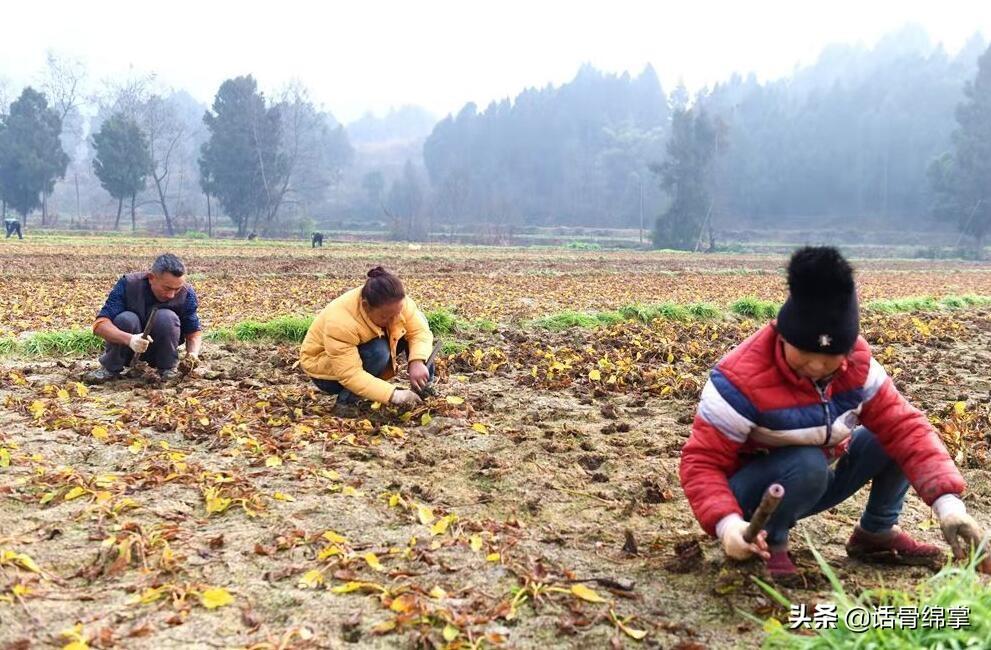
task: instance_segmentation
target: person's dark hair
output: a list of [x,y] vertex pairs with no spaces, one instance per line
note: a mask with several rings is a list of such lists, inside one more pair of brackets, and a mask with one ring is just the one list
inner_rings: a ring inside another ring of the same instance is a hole
[[402,283],[399,278],[382,267],[378,266],[368,271],[366,281],[361,291],[361,296],[373,309],[405,299],[405,291]]
[[177,277],[181,277],[187,272],[184,264],[176,255],[169,253],[165,253],[156,258],[151,268],[151,272],[159,276],[164,273],[168,273]]

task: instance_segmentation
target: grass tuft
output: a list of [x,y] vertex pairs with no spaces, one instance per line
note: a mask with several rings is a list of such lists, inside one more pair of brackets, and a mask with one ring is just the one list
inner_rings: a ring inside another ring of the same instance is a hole
[[102,350],[104,346],[104,341],[87,329],[76,329],[72,330],[45,332],[38,332],[25,339],[18,347],[27,354],[40,356],[51,355],[77,355],[90,354]]
[[[991,637],[991,587],[984,584],[977,571],[977,555],[964,565],[948,565],[910,591],[885,588],[866,590],[858,596],[848,594],[838,577],[819,552],[813,547],[813,553],[822,571],[832,585],[832,599],[837,607],[837,625],[827,629],[792,631],[785,623],[773,618],[763,621],[746,612],[744,616],[761,625],[768,634],[763,647],[772,650],[824,650],[838,648],[894,648],[918,649],[984,648]],[[969,612],[968,627],[956,628],[948,623],[941,627],[921,624],[905,627],[898,626],[897,610],[905,606],[922,616],[926,608],[966,608]],[[893,607],[895,625],[891,630],[874,625],[863,631],[851,631],[846,624],[846,613],[854,609],[874,612],[881,606]],[[771,586],[755,578],[756,582],[780,605],[790,608],[791,604],[787,598]],[[812,616],[815,612],[807,609],[807,615]]]
[[738,315],[759,320],[769,320],[775,317],[780,307],[778,303],[761,300],[753,296],[749,296],[740,299],[730,305],[730,311]]

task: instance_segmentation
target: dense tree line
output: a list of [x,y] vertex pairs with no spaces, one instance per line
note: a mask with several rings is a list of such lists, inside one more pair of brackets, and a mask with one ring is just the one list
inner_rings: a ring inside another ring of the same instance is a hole
[[[931,44],[923,30],[910,27],[884,38],[874,47],[832,46],[812,65],[784,79],[764,83],[737,75],[689,99],[680,87],[667,97],[650,68],[637,78],[604,75],[586,67],[568,85],[525,91],[512,102],[494,103],[481,113],[473,104],[439,123],[423,148],[436,202],[435,214],[465,221],[515,219],[524,224],[572,224],[629,227],[636,224],[639,204],[636,182],[645,175],[665,193],[647,195],[649,215],[665,214],[659,240],[693,248],[702,237],[703,223],[720,228],[856,227],[868,223],[879,230],[924,226],[932,216],[934,192],[927,178],[930,162],[948,149],[956,124],[954,114],[987,43],[976,36],[955,56]],[[709,153],[685,150],[685,134],[678,127],[694,125],[702,113],[721,130],[720,138],[699,136],[699,147],[723,146]],[[693,174],[705,184],[674,180],[675,173],[687,174],[687,156],[695,158]],[[677,215],[690,213],[692,222],[679,235]],[[679,164],[670,164],[673,145],[686,156]]]
[[563,86],[524,90],[515,100],[493,103],[480,113],[474,103],[441,121],[424,144],[423,157],[435,195],[435,213],[442,219],[454,221],[511,222],[542,225],[632,225],[638,217],[640,185],[648,180],[647,164],[661,155],[669,118],[668,100],[652,66],[637,76],[605,74],[585,65],[573,81]]
[[908,27],[871,46],[830,46],[812,64],[783,79],[764,81],[740,74],[690,97],[683,85],[666,91],[650,65],[637,75],[604,73],[586,64],[568,84],[530,89],[481,109],[472,103],[436,123],[422,108],[402,107],[379,119],[368,114],[345,128],[298,83],[264,94],[251,74],[225,80],[207,107],[183,91],[163,87],[152,74],[118,79],[93,88],[79,63],[50,56],[40,84],[16,94],[0,78],[0,201],[24,219],[38,209],[42,225],[69,214],[71,223],[95,212],[117,229],[126,204],[133,229],[143,214],[164,234],[228,225],[239,235],[301,233],[328,218],[363,229],[370,223],[384,224],[396,239],[417,239],[464,224],[477,229],[540,226],[654,227],[654,244],[694,249],[710,247],[722,231],[738,229],[918,229],[940,220],[980,244],[990,230],[991,68],[986,42],[977,35],[953,55],[931,42],[922,28]]

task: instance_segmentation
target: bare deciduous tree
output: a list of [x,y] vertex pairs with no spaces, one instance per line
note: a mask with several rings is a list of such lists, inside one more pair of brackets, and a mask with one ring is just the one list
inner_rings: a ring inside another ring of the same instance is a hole
[[[68,153],[77,190],[77,215],[79,211],[78,198],[78,182],[77,149],[82,142],[84,131],[83,119],[78,109],[84,98],[87,73],[85,65],[78,59],[57,54],[50,49],[46,56],[46,66],[41,75],[41,87],[50,105],[58,114],[62,123],[61,143]],[[46,191],[42,198],[42,224],[47,224],[49,195]]]
[[[156,88],[154,73],[130,78],[114,83],[108,83],[101,101],[104,112],[111,114],[119,112],[132,118],[139,124],[148,139],[151,155],[151,176],[155,199],[142,202],[157,204],[162,213],[167,234],[171,236],[175,234],[174,211],[169,208],[170,185],[177,166],[176,161],[179,151],[187,142],[191,134],[179,116],[166,91]],[[179,174],[183,171],[180,164]]]

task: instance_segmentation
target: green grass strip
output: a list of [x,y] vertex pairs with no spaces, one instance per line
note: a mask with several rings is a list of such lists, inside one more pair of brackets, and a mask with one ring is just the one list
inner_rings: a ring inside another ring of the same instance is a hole
[[[774,318],[780,307],[778,303],[745,296],[725,308],[702,302],[683,304],[668,302],[649,305],[638,303],[624,306],[612,311],[566,311],[552,314],[524,324],[552,331],[560,331],[575,327],[588,328],[613,325],[629,321],[648,323],[658,319],[675,321],[706,320],[730,317],[741,317],[764,321]],[[103,341],[86,328],[73,330],[37,332],[20,337],[0,337],[0,356],[20,354],[35,356],[83,355],[103,350]],[[243,321],[231,327],[208,330],[205,338],[212,342],[267,341],[286,343],[301,343],[315,317],[295,315],[278,317],[267,321]],[[991,305],[991,296],[967,294],[949,296],[938,299],[926,296],[870,301],[863,305],[864,312],[889,314],[963,309]],[[489,319],[465,320],[448,310],[440,309],[425,313],[432,332],[439,337],[456,337],[460,334],[490,333],[498,330],[499,324]],[[453,341],[447,340],[444,345],[454,345]]]
[[[726,309],[707,303],[676,304],[668,302],[650,305],[640,303],[623,306],[613,311],[564,311],[533,320],[528,323],[535,327],[552,331],[559,331],[575,327],[589,328],[612,325],[625,321],[637,321],[648,323],[656,319],[682,321],[694,319],[707,320],[736,316],[761,321],[771,320],[776,317],[782,304],[749,296],[731,303]],[[871,301],[861,305],[864,313],[883,313],[887,314],[952,310],[991,305],[991,296],[967,294],[947,296],[939,299],[925,296]]]
[[[841,648],[884,649],[921,649],[984,648],[991,637],[991,587],[984,585],[976,570],[976,557],[964,565],[948,565],[910,591],[888,588],[866,590],[857,596],[848,594],[836,574],[807,538],[820,568],[832,586],[832,601],[836,606],[837,619],[835,627],[799,632],[788,629],[788,623],[773,618],[763,621],[749,613],[741,612],[748,619],[762,626],[767,633],[763,647],[772,650],[821,650]],[[854,611],[873,613],[881,606],[892,608],[894,624],[890,629],[873,624],[866,630],[852,630],[847,624],[847,612]],[[949,608],[967,609],[967,627],[949,625]],[[755,578],[756,582],[780,605],[790,608],[790,601],[775,588]],[[898,608],[907,608],[920,617],[916,625],[899,626]],[[944,611],[943,626],[934,625],[924,617],[928,608]],[[814,609],[808,606],[807,615],[814,616]]]
[[38,356],[71,355],[89,354],[102,350],[105,343],[89,329],[73,329],[61,331],[47,331],[37,332],[21,340],[11,339],[0,345],[0,349],[8,353],[22,352],[29,355]]

